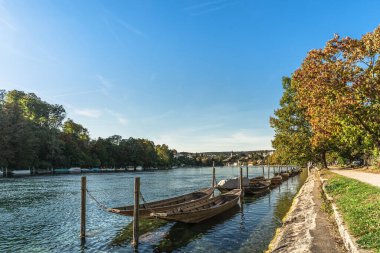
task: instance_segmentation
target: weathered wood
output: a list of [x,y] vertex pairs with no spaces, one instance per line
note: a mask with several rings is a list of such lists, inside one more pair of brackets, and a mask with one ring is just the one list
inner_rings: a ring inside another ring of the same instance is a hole
[[240,167],[240,171],[239,182],[239,187],[242,191],[243,187],[243,180],[242,171],[242,167]]
[[[213,188],[211,187],[209,188],[201,189],[197,191],[182,195],[171,198],[156,201],[145,203],[139,207],[139,218],[155,218],[150,216],[152,212],[164,212],[170,209],[178,208],[185,204],[189,202],[195,202],[199,201],[203,199],[207,199],[211,196],[213,192]],[[107,211],[117,214],[127,216],[133,216],[134,210],[134,205],[125,206],[109,208],[108,207]]]
[[241,194],[241,190],[235,189],[226,193],[213,198],[207,199],[197,203],[189,203],[185,206],[180,209],[172,209],[162,213],[155,213],[156,217],[162,219],[172,221],[179,221],[187,223],[197,223],[215,216],[228,210],[235,206],[240,198]]
[[[264,166],[262,166],[262,176],[265,177]],[[268,176],[268,178],[269,178],[269,177]]]
[[132,245],[136,248],[138,247],[139,235],[139,230],[138,232],[139,227],[138,222],[139,224],[139,203],[140,183],[140,177],[135,177],[134,184],[134,203],[133,222],[133,238]]
[[82,176],[81,179],[81,218],[80,231],[80,235],[81,239],[84,239],[86,235],[86,176]]
[[249,178],[248,173],[248,164],[246,167],[246,177]]
[[[215,180],[216,182],[215,175],[215,163],[213,160],[213,168],[212,183],[212,187],[215,187],[216,183]],[[214,192],[213,190],[212,195],[214,198]]]

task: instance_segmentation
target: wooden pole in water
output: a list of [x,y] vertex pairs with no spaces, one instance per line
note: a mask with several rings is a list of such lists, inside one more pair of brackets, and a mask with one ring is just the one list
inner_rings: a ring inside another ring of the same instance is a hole
[[[215,175],[215,163],[213,160],[213,170],[212,174],[213,172],[212,179],[212,187],[215,187],[215,180],[216,182]],[[212,194],[213,196],[214,198],[214,190]]]
[[80,236],[83,241],[84,240],[86,235],[86,176],[82,176],[81,179],[81,217]]
[[242,195],[243,193],[243,180],[242,167],[240,167],[240,179],[239,177],[240,181],[239,179],[240,183],[240,188],[242,191]]
[[139,202],[140,182],[140,177],[135,177],[134,186],[134,203],[133,222],[133,236],[132,245],[136,248],[138,247],[139,231]]
[[262,166],[262,176],[265,177],[264,166]]
[[248,179],[248,165],[247,163],[246,170],[246,176]]

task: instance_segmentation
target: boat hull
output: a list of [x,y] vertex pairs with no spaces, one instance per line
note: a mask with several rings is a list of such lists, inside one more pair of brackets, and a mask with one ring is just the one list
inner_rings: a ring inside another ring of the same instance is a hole
[[[142,218],[153,218],[150,213],[159,212],[164,212],[171,209],[180,207],[186,204],[191,203],[195,203],[209,198],[215,189],[212,188],[205,189],[169,199],[156,201],[143,204],[139,205],[139,216]],[[129,206],[110,208],[106,210],[116,214],[127,216],[133,216],[133,212],[134,206],[130,204]]]
[[165,213],[157,213],[153,214],[151,216],[170,221],[176,221],[186,223],[198,223],[211,218],[224,212],[232,208],[237,205],[239,200],[241,196],[241,190],[236,189],[227,193],[202,201],[202,203],[197,203],[193,205],[189,204],[178,209],[173,209]]

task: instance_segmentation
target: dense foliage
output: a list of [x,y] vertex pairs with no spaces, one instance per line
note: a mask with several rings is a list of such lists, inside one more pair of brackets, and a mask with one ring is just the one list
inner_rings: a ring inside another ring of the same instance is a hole
[[[326,160],[345,162],[360,158],[366,161],[377,155],[380,148],[380,50],[380,26],[372,32],[363,35],[361,39],[341,38],[336,35],[329,41],[323,49],[316,49],[310,51],[300,67],[288,81],[281,103],[281,107],[275,114],[277,118],[271,119],[272,126],[276,129],[276,135],[273,145],[281,153],[281,157],[293,156],[297,151],[292,148],[296,145],[300,145],[296,159],[301,162],[301,154],[305,153],[305,145],[311,145],[308,149],[320,155],[321,160],[326,166]],[[301,146],[299,137],[291,128],[308,135]],[[303,121],[300,128],[298,119]],[[292,146],[286,150],[285,145]],[[296,109],[296,115],[292,109]],[[292,138],[285,137],[286,134]]]
[[60,105],[53,105],[43,101],[33,93],[26,93],[21,91],[13,90],[8,92],[0,91],[0,167],[7,167],[13,169],[34,167],[38,168],[65,167],[124,167],[128,166],[159,167],[167,167],[173,165],[173,155],[176,151],[171,149],[166,145],[157,145],[146,139],[124,139],[117,134],[107,138],[90,139],[89,133],[86,128],[70,119],[66,119],[65,109]]

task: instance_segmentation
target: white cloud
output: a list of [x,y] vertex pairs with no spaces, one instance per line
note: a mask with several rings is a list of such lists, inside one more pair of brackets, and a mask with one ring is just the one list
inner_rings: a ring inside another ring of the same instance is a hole
[[91,118],[98,118],[103,114],[102,111],[93,109],[75,109],[74,112],[75,114],[86,117]]
[[102,87],[107,89],[112,87],[112,83],[103,76],[99,74],[97,74],[96,77],[100,82],[102,86]]
[[164,143],[169,144],[170,147],[182,151],[196,152],[215,151],[228,151],[232,150],[239,151],[246,151],[266,149],[272,149],[271,145],[272,135],[261,135],[245,130],[240,130],[229,134],[225,133],[226,134],[221,133],[215,134],[211,132],[210,134],[188,134],[190,133],[181,129],[180,130],[161,135],[154,140],[158,143]]
[[119,113],[107,109],[106,111],[110,114],[115,117],[120,124],[124,125],[124,126],[128,124],[128,119],[123,115]]

